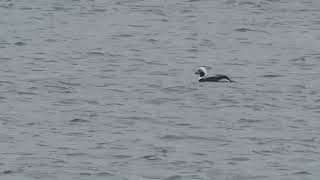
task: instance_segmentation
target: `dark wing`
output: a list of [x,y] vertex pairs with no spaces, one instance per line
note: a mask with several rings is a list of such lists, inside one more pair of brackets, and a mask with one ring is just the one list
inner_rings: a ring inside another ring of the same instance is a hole
[[222,80],[228,80],[230,82],[235,82],[233,81],[228,77],[224,75],[216,75],[216,76],[204,78],[199,80],[201,82],[220,82]]

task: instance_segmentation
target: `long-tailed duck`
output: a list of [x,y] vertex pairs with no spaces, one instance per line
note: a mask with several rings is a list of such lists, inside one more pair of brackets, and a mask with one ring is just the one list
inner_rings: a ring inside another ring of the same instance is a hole
[[227,82],[224,80],[227,80],[229,82],[234,82],[236,81],[232,81],[228,76],[219,74],[219,75],[214,76],[210,77],[207,77],[208,74],[207,71],[206,67],[202,66],[195,72],[197,73],[194,73],[199,75],[199,82]]

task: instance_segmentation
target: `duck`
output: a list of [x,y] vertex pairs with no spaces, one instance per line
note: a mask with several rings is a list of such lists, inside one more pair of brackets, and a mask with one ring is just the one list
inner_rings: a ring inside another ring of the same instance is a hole
[[199,77],[198,81],[201,82],[236,82],[232,80],[228,77],[228,76],[220,74],[219,74],[215,76],[207,77],[208,76],[208,72],[206,66],[200,66],[196,72],[194,73],[200,76]]

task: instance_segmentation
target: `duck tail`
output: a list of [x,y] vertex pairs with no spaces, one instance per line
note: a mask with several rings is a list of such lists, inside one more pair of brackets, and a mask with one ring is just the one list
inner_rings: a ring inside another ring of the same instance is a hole
[[225,76],[225,78],[230,82],[235,83],[237,83],[229,78],[229,77]]

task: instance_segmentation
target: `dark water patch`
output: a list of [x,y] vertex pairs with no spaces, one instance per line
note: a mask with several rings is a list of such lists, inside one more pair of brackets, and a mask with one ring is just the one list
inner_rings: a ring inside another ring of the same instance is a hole
[[238,161],[236,162],[242,161],[246,161],[251,160],[249,158],[239,157],[235,158],[233,158],[227,159],[225,160],[234,161]]
[[157,105],[173,102],[177,102],[181,99],[171,98],[154,98],[152,99],[143,101],[148,104],[157,104]]
[[98,8],[94,8],[96,9],[92,9],[91,12],[103,12],[108,11],[106,9]]
[[29,11],[34,9],[31,7],[22,7],[18,9],[26,11]]
[[71,99],[65,99],[57,101],[53,104],[57,105],[72,105],[81,104],[79,100],[80,99],[75,99],[69,98]]
[[[304,153],[311,154],[317,155],[319,153],[317,151],[307,150],[293,150],[293,152],[299,153],[303,153],[306,154]],[[309,147],[315,149],[317,148],[314,146],[308,146],[304,145],[307,147]],[[309,162],[311,162],[310,160]]]
[[44,59],[43,62],[53,63],[57,63],[58,61],[59,60],[47,59],[49,60]]
[[188,52],[192,53],[196,53],[200,51],[198,48],[191,48],[187,50]]
[[104,176],[102,177],[109,176],[114,176],[114,174],[107,172],[100,172],[95,175],[100,176]]
[[198,140],[203,141],[210,141],[227,142],[232,142],[232,141],[225,139],[214,137],[209,137],[195,136],[191,136],[185,135],[187,136],[173,135],[167,135],[160,137],[160,139],[165,140],[171,141],[182,140],[193,140],[200,141]]
[[71,120],[68,122],[75,123],[85,123],[90,122],[88,120],[77,118]]
[[140,8],[135,10],[138,12],[142,12],[142,13],[155,15],[163,17],[167,17],[166,13],[162,10],[160,9],[143,9],[145,8],[141,9]]
[[5,175],[9,174],[13,174],[15,172],[11,170],[6,170],[4,171],[0,174],[5,174]]
[[14,7],[14,4],[13,3],[9,3],[6,5],[0,5],[0,8],[3,8],[8,9]]
[[23,42],[17,42],[15,43],[13,44],[17,46],[23,46],[27,44]]
[[93,174],[86,172],[82,172],[81,171],[80,176],[91,176]]
[[7,42],[9,41],[4,40],[0,40],[0,45],[10,45],[12,43]]
[[67,136],[78,137],[83,137],[88,136],[87,132],[68,132],[66,133],[63,134]]
[[16,93],[19,95],[37,95],[37,93],[30,92],[22,91],[17,91]]
[[[117,70],[113,69],[103,69],[100,71],[105,72],[114,72]],[[102,75],[98,74],[100,75],[95,75],[96,77],[105,78],[107,79],[111,77],[106,75]]]
[[61,6],[57,6],[51,7],[53,8],[48,11],[52,11],[56,12],[57,11],[68,12],[73,10],[73,8],[67,8],[62,5]]
[[181,126],[191,126],[193,124],[185,123],[178,123],[174,125]]
[[110,91],[120,93],[126,93],[126,91],[124,90],[112,88],[107,90]]
[[197,57],[192,55],[190,56],[183,57],[183,59],[193,59],[191,60],[197,59]]
[[118,35],[114,35],[111,37],[116,38],[130,38],[134,36],[133,34],[120,34]]
[[70,153],[66,154],[66,156],[70,156],[74,157],[81,156],[86,156],[89,154],[80,152],[73,152],[75,153]]
[[156,156],[158,155],[144,155],[146,156],[142,156],[141,158],[152,161],[159,160],[160,160],[162,159]]
[[244,105],[243,107],[251,109],[255,111],[262,111],[263,110],[263,106],[259,105]]
[[[102,85],[96,85],[96,87],[104,87],[117,86],[117,85],[118,84],[114,83],[108,82],[110,83],[105,83]],[[107,77],[106,79],[108,79]],[[100,77],[101,77],[101,76],[100,75]],[[103,77],[104,77],[104,76],[103,75]]]
[[306,57],[305,56],[301,56],[303,57],[294,58],[289,61],[296,62],[305,62],[306,61]]
[[[3,61],[8,61],[12,60],[12,58],[4,57],[0,57],[0,60]],[[8,71],[10,70],[5,70]]]
[[155,89],[157,89],[161,88],[161,85],[159,84],[152,84],[148,83],[147,86],[148,87]]
[[230,98],[221,98],[223,99],[218,99],[221,101],[226,103],[230,103],[234,105],[241,103],[240,102],[234,99]]
[[242,122],[241,123],[243,122],[244,123],[260,123],[261,121],[262,120],[252,119],[242,118],[238,120],[240,121],[238,122]]
[[267,75],[264,75],[261,77],[270,78],[283,77],[283,75],[271,74],[265,74]]
[[105,56],[105,53],[103,52],[91,51],[86,53],[90,56]]
[[129,155],[128,155],[112,155],[113,158],[120,159],[128,159],[133,157]]
[[184,178],[182,176],[178,175],[173,175],[175,176],[170,176],[164,179],[165,180],[181,180]]
[[[239,29],[234,29],[234,31],[239,32],[256,32],[270,34],[269,32],[260,30],[256,30],[247,28],[237,28]],[[248,40],[247,38],[246,40]]]
[[[123,120],[152,120],[152,118],[151,117],[139,116],[128,116],[124,117],[117,117]],[[121,121],[123,123],[128,124],[132,124],[135,122],[129,121],[131,122],[127,121]]]
[[208,154],[204,153],[195,152],[191,154],[194,154],[192,155],[201,156],[208,156]]
[[312,174],[306,171],[301,171],[297,172],[293,173],[293,174],[300,175],[312,175]]
[[57,42],[57,40],[55,39],[49,39],[51,38],[47,39],[44,41],[51,43]]
[[147,42],[154,43],[159,42],[159,41],[153,38],[148,38],[150,39],[146,39]]
[[54,149],[62,150],[66,150],[75,151],[76,149],[75,148],[67,147],[58,147]]
[[70,93],[72,89],[71,88],[57,85],[45,85],[44,87],[48,88],[49,92],[57,92],[66,93]]
[[253,31],[253,30],[246,28],[240,28],[233,30],[239,32],[244,32]]
[[318,64],[311,63],[310,60],[311,59],[309,59],[305,56],[301,56],[303,57],[294,58],[288,61],[292,62],[293,65],[300,66],[300,67],[306,69],[304,70],[309,70],[313,68],[311,67],[316,67],[317,65]]
[[104,104],[104,106],[125,106],[125,104],[119,103],[106,103],[108,104]]
[[140,28],[145,28],[150,26],[144,25],[135,24],[131,24],[127,26],[129,27]]
[[47,69],[33,69],[30,71],[39,72],[47,71]]
[[256,151],[258,150],[253,150],[252,152],[262,156],[271,156],[277,154],[283,154],[278,152],[277,151],[269,150],[264,150]]
[[252,5],[252,6],[256,5],[256,2],[248,1],[242,1],[237,4],[239,5]]
[[275,108],[279,108],[281,107],[276,104],[266,103],[262,103],[262,105]]
[[167,64],[163,63],[159,62],[161,61],[155,60],[153,61],[146,61],[145,63],[149,65],[154,65],[163,66],[167,66]]
[[151,145],[152,149],[153,149],[158,153],[159,153],[163,156],[167,156],[169,151],[169,147],[157,146]]

